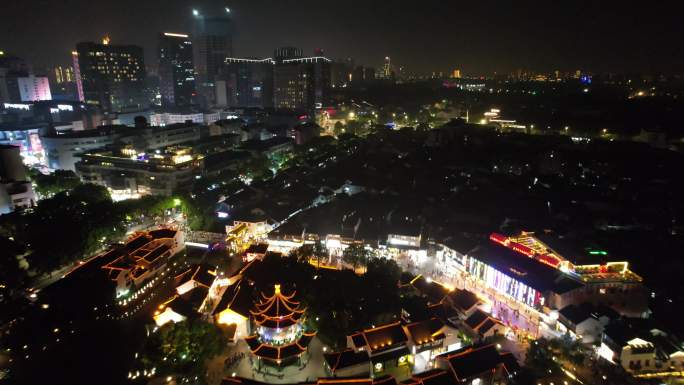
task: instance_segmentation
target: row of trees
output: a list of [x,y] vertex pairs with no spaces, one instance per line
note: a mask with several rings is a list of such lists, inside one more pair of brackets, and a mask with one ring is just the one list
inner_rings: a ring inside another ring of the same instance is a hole
[[[320,267],[321,261],[329,257],[329,251],[325,245],[319,240],[312,244],[306,244],[290,252],[289,256],[294,258],[301,262],[308,262],[312,257],[316,262],[316,266]],[[358,267],[366,267],[373,254],[361,243],[355,243],[348,246],[343,252],[342,260],[353,266],[354,270]]]

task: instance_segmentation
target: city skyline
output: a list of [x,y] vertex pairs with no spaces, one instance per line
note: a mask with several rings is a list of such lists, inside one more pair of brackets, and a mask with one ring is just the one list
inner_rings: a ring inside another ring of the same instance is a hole
[[[612,7],[610,3],[545,4],[535,1],[516,7],[491,1],[477,4],[461,2],[445,4],[435,1],[419,4],[409,1],[393,2],[391,7],[378,2],[370,4],[354,1],[331,7],[306,0],[293,7],[288,2],[250,1],[232,1],[188,2],[180,0],[135,2],[127,0],[113,4],[75,0],[60,4],[36,1],[22,2],[12,0],[3,6],[7,11],[0,15],[0,22],[6,26],[7,33],[0,37],[0,50],[25,58],[37,70],[70,62],[69,54],[79,41],[99,41],[108,34],[116,44],[135,44],[143,47],[148,68],[155,69],[157,36],[161,32],[192,33],[192,9],[229,7],[236,25],[234,57],[267,57],[279,46],[301,47],[307,55],[320,48],[331,58],[353,57],[358,64],[381,66],[384,56],[392,56],[392,62],[405,67],[408,73],[450,72],[456,67],[471,75],[512,72],[520,68],[542,71],[581,69],[596,72],[678,72],[684,55],[671,49],[681,34],[681,27],[665,2],[642,9]],[[29,12],[33,19],[32,27],[27,31],[13,14]]]
[[621,385],[684,384],[684,322],[674,315],[684,304],[681,255],[684,245],[684,81],[683,24],[666,1],[635,7],[609,0],[589,1],[348,0],[343,2],[300,0],[4,0],[0,6],[0,289],[0,384],[201,385]]

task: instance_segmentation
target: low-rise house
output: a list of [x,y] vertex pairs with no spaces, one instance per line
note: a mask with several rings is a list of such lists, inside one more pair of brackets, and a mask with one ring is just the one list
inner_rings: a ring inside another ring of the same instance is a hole
[[196,264],[198,265],[193,265],[176,277],[177,282],[176,285],[176,290],[177,294],[182,295],[196,288],[201,287],[208,289],[210,288],[216,278],[216,269],[206,264]]
[[457,288],[447,294],[447,301],[456,311],[461,319],[465,320],[467,318],[473,313],[482,302],[477,296],[477,295],[467,290],[459,289]]
[[461,319],[459,314],[455,308],[446,301],[441,301],[443,302],[428,305],[427,311],[430,318],[436,318],[440,319],[443,323],[452,327],[457,328]]
[[427,299],[428,304],[434,304],[441,303],[449,293],[450,289],[437,282],[433,281],[427,277],[427,279],[421,275],[417,275],[408,282],[400,285],[401,287],[414,289],[418,294]]
[[493,343],[489,345],[475,347],[471,346],[453,352],[447,353],[437,357],[436,364],[438,368],[450,372],[457,381],[451,383],[464,383],[476,385],[481,384],[509,384],[519,370],[519,365],[511,353],[507,352],[500,352]]
[[[300,385],[398,385],[396,380],[392,375],[372,378],[364,377],[338,378],[320,378],[309,381],[297,383]],[[235,376],[237,377],[227,377],[222,380],[221,385],[266,385],[267,383],[258,381],[251,379]]]
[[412,356],[408,347],[408,338],[400,322],[392,323],[365,330],[351,335],[347,337],[347,346],[356,352],[363,351],[367,352],[372,364],[372,369],[373,375],[382,375],[387,369],[402,367],[409,367]]
[[601,336],[606,325],[612,320],[618,317],[617,313],[611,309],[604,306],[595,307],[589,304],[581,305],[569,305],[565,307],[558,312],[558,319],[561,323],[572,336],[579,339],[584,343],[590,344],[601,340]]
[[246,251],[245,254],[244,260],[247,262],[251,261],[255,259],[263,260],[267,252],[269,247],[269,243],[260,243],[256,244],[251,244]]
[[230,342],[250,335],[251,329],[249,320],[250,314],[250,310],[253,304],[253,301],[249,284],[240,279],[230,285],[225,287],[219,297],[220,299],[215,306],[206,306],[211,309],[211,314],[217,324],[227,328]]
[[455,379],[451,373],[445,370],[437,369],[434,369],[420,373],[414,374],[408,379],[400,382],[405,385],[451,385],[456,383]]
[[158,306],[158,308],[155,312],[153,318],[157,326],[161,326],[169,322],[181,322],[189,319],[198,318],[200,315],[200,309],[207,295],[208,291],[207,287],[200,286],[182,294],[176,294],[168,300]]
[[352,349],[346,349],[345,351],[329,353],[324,354],[326,368],[331,375],[335,377],[355,377],[369,376],[371,369],[371,362],[366,352],[360,351],[355,351]]
[[648,320],[634,319],[622,319],[606,326],[602,337],[601,344],[597,352],[599,356],[613,363],[621,365],[628,372],[634,374],[672,370],[680,371],[684,369],[684,352],[681,342],[672,334],[657,328]]
[[498,335],[504,336],[508,330],[508,327],[502,323],[502,322],[479,309],[475,311],[463,322],[472,336],[480,340],[481,340]]

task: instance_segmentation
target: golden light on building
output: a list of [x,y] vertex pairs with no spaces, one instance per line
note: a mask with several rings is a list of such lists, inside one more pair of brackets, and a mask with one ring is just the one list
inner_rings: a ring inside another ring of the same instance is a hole
[[107,35],[105,35],[102,40],[102,44],[105,45],[109,45],[110,41],[110,37]]
[[219,313],[217,319],[217,323],[225,325],[229,325],[233,324],[238,325],[244,322],[247,318],[239,314],[228,308]]

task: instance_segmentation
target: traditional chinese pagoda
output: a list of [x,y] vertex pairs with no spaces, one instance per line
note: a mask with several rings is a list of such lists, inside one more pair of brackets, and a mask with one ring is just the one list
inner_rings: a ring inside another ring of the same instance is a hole
[[273,296],[268,296],[262,293],[262,297],[250,312],[254,323],[254,330],[256,334],[250,336],[245,339],[251,351],[257,358],[255,365],[265,364],[270,365],[283,366],[301,362],[313,337],[315,336],[315,332],[306,332],[303,325],[305,310],[300,303],[294,300],[295,292],[289,295],[282,293],[279,285],[275,285]]

